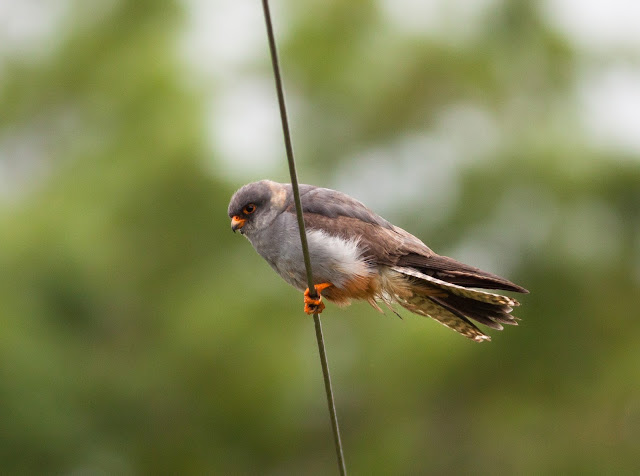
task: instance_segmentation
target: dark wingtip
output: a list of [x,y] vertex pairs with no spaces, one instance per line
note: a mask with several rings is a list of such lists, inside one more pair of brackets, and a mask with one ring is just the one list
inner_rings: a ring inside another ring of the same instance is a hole
[[498,283],[501,285],[494,289],[499,289],[509,291],[516,292],[524,294],[530,294],[529,290],[510,281],[497,277],[502,281]]

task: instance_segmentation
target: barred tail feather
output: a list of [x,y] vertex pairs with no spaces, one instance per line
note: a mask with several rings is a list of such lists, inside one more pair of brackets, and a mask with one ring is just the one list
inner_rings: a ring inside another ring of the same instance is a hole
[[481,342],[485,340],[491,340],[490,336],[485,334],[469,320],[463,316],[450,311],[435,302],[428,295],[416,293],[408,298],[398,297],[396,300],[401,306],[412,312],[426,317],[430,317],[453,330],[477,342]]
[[502,324],[517,325],[517,318],[510,314],[514,306],[520,305],[515,299],[498,294],[467,288],[426,275],[412,268],[400,267],[392,267],[391,270],[403,276],[409,282],[404,292],[394,292],[394,299],[401,305],[412,312],[433,318],[442,324],[471,339],[478,342],[490,340],[489,336],[483,333],[470,319],[494,329],[503,330]]

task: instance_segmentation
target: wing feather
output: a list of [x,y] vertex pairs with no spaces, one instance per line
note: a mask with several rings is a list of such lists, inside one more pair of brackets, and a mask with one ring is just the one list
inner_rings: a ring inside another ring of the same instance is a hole
[[[300,192],[303,212],[317,214],[331,218],[344,217],[357,219],[365,223],[374,224],[386,229],[394,229],[393,225],[372,211],[361,202],[350,196],[338,191],[309,185],[300,185]],[[293,205],[291,205],[291,211],[293,211]]]
[[440,288],[444,289],[456,295],[491,304],[502,306],[514,307],[521,305],[518,301],[512,298],[498,294],[468,288],[447,282],[431,276],[426,275],[412,268],[394,266],[392,269],[400,273],[420,279],[433,284]]
[[428,255],[410,252],[400,257],[397,262],[398,266],[413,268],[421,272],[441,279],[448,282],[463,286],[491,289],[500,289],[524,293],[528,293],[528,290],[514,283],[494,274],[481,270],[480,269],[460,262],[455,259],[433,253]]

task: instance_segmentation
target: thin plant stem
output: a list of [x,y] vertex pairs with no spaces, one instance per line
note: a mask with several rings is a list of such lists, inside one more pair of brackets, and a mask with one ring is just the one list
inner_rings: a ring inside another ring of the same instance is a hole
[[[287,113],[277,51],[268,0],[262,0],[270,52],[274,74],[287,157],[300,235],[310,297],[317,297],[313,281],[313,277],[299,191],[299,187]],[[320,318],[317,312],[313,316],[319,353],[323,374],[327,400],[332,427],[340,474],[346,476],[346,470],[340,433],[336,411],[332,387]]]

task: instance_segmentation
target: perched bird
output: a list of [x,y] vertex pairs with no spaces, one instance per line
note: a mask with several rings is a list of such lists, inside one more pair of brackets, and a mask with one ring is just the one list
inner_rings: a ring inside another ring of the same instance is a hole
[[291,184],[263,180],[242,186],[232,197],[228,209],[232,231],[239,231],[249,240],[255,249],[286,282],[305,292],[305,313],[310,314],[324,310],[323,296],[339,305],[347,305],[354,299],[365,300],[382,313],[378,301],[397,314],[391,305],[395,302],[414,313],[429,317],[477,342],[491,339],[470,321],[474,320],[493,329],[503,330],[502,324],[517,325],[517,318],[511,315],[512,308],[520,304],[513,298],[471,288],[495,289],[527,293],[526,289],[498,276],[435,253],[419,239],[374,213],[358,200],[338,191],[307,185],[299,186],[314,282],[318,298],[310,298]]

